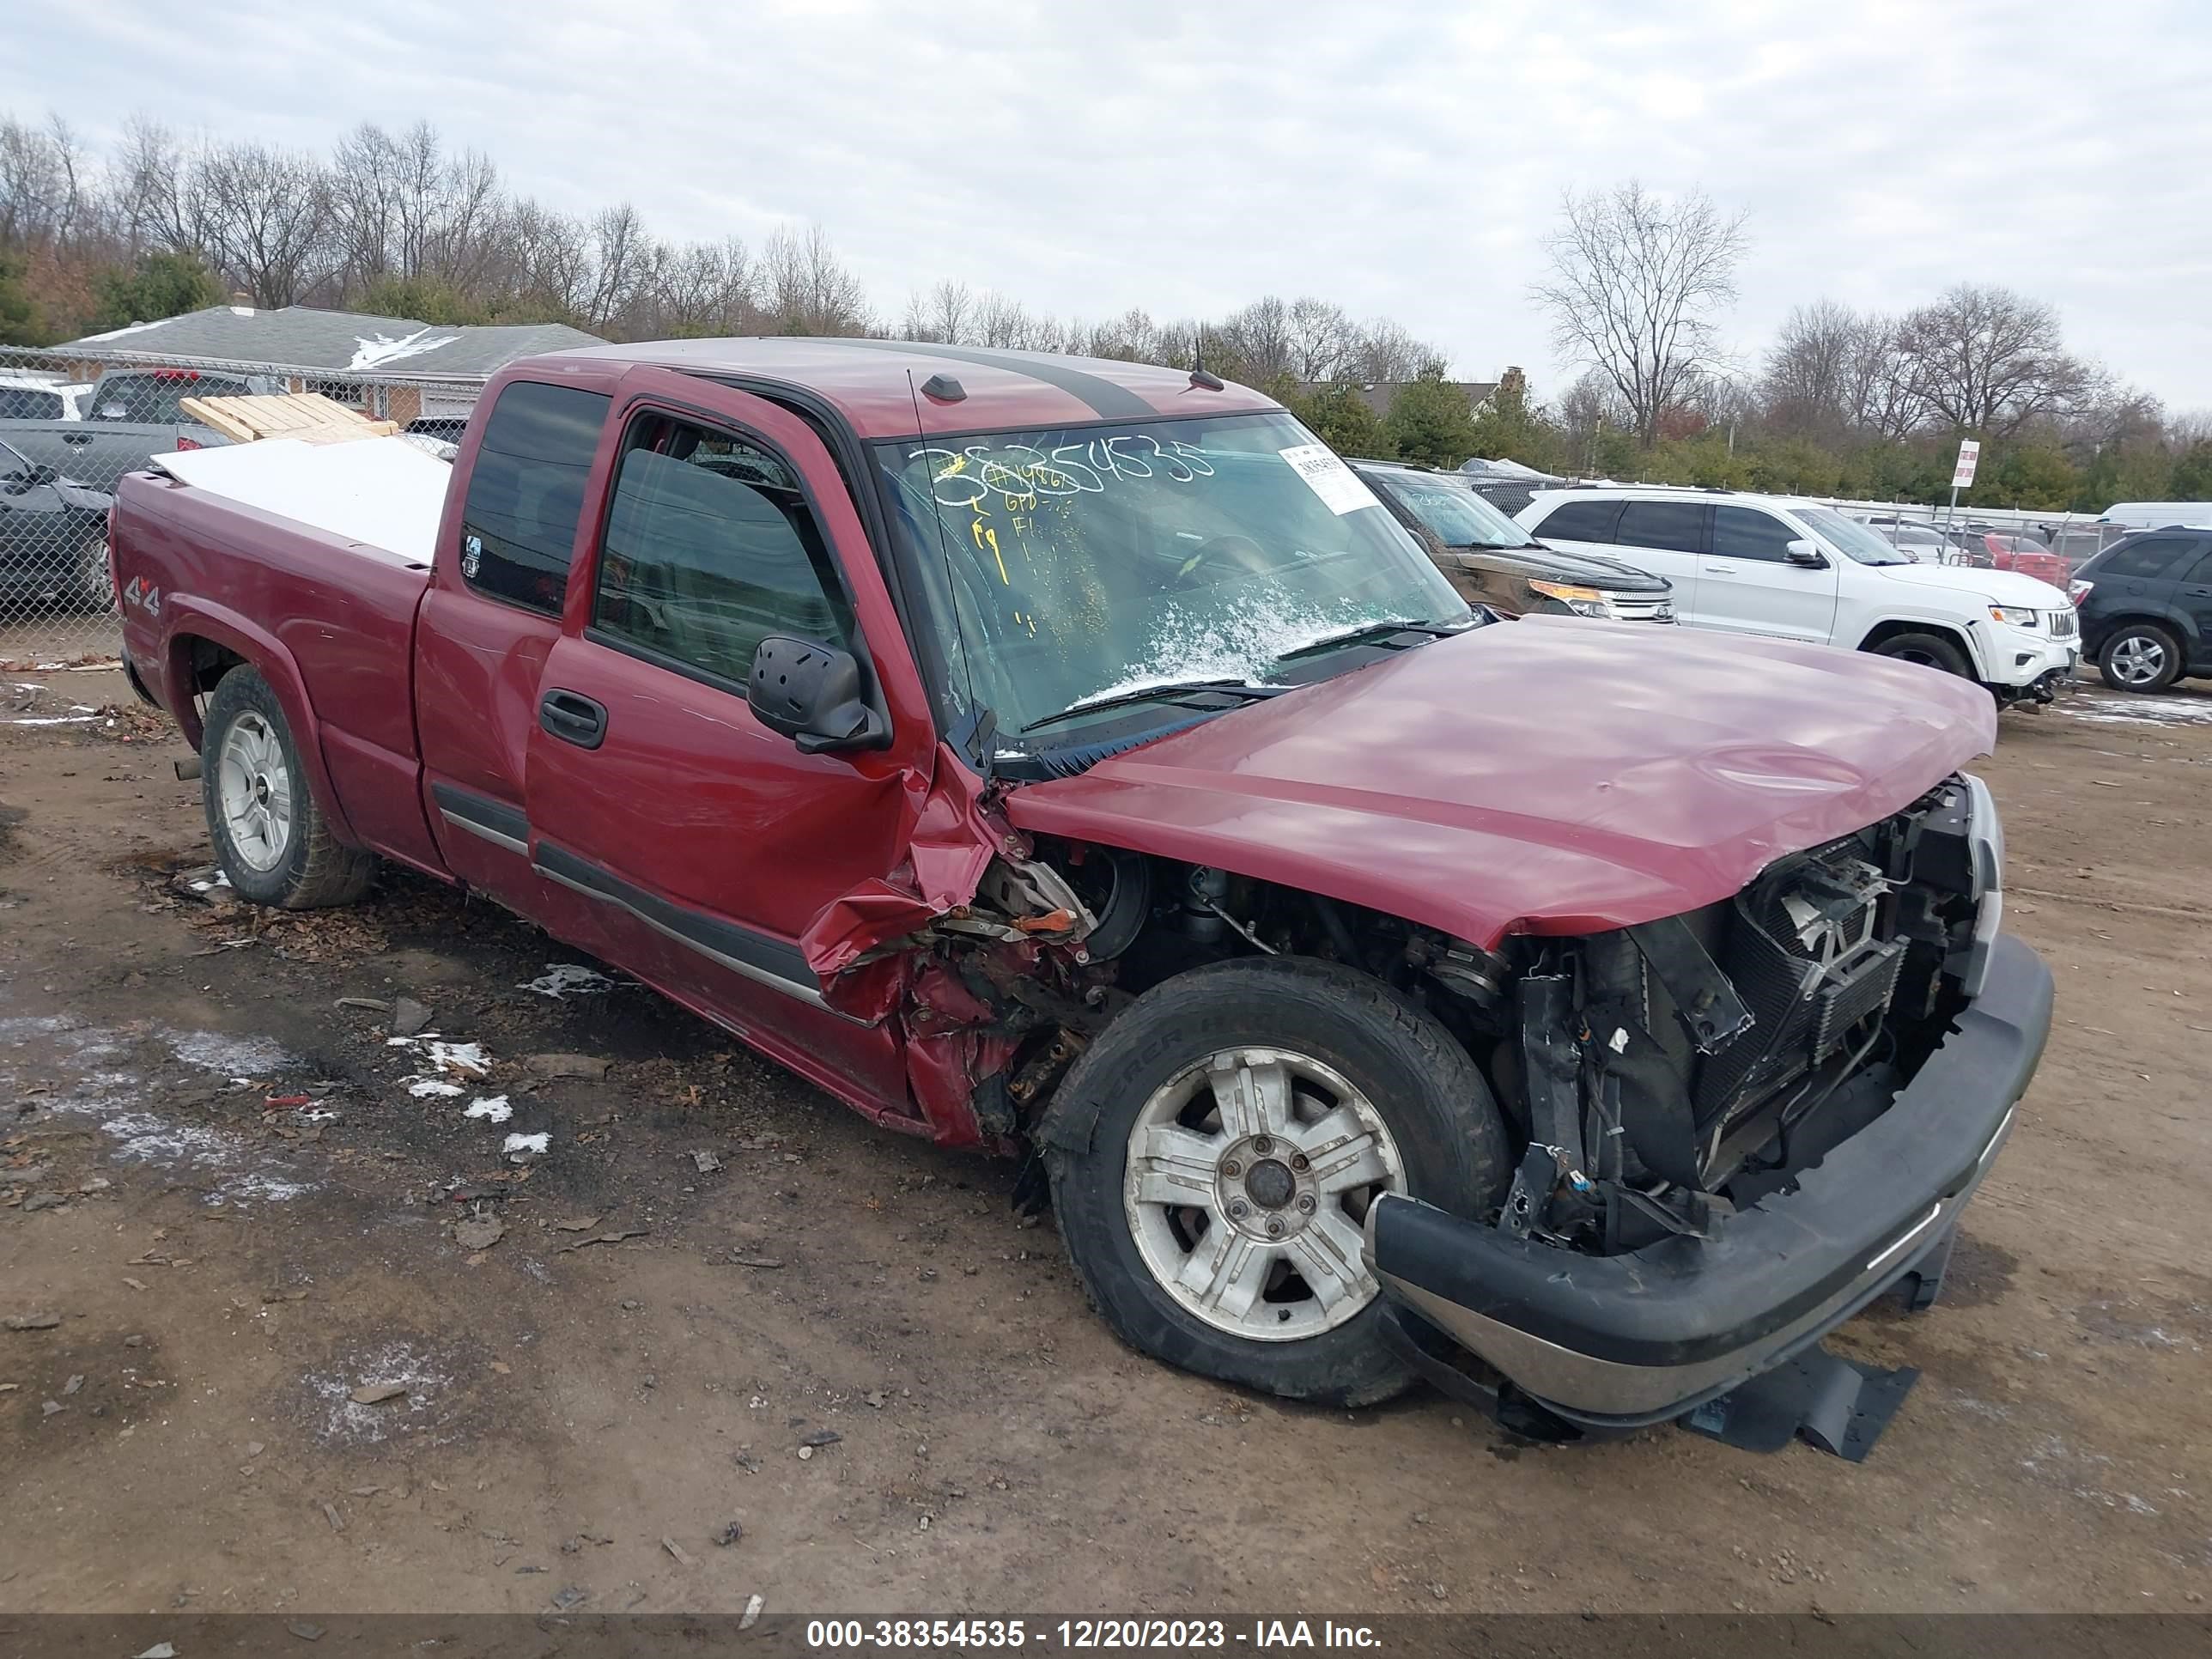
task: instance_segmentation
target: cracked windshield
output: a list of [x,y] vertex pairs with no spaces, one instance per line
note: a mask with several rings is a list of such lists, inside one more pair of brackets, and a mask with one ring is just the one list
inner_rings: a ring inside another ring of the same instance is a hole
[[1455,628],[1469,613],[1431,563],[1345,465],[1288,415],[1250,416],[889,443],[880,448],[912,568],[929,587],[952,690],[993,709],[1005,738],[1088,702],[1198,680],[1266,684],[1280,674],[1285,655],[1368,624],[1393,621]]

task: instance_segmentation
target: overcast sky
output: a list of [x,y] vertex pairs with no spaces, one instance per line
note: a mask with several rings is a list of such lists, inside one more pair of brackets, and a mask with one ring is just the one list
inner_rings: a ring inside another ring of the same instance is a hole
[[488,150],[518,189],[571,210],[629,198],[661,235],[759,239],[781,221],[819,222],[887,313],[940,277],[996,288],[1055,314],[1216,314],[1264,292],[1319,294],[1443,343],[1468,379],[1522,362],[1547,395],[1567,378],[1525,295],[1561,192],[1638,176],[1661,191],[1701,185],[1723,205],[1750,210],[1752,247],[1728,334],[1749,365],[1790,305],[1826,295],[1859,306],[1905,308],[1959,279],[2007,283],[2059,306],[2070,343],[2179,410],[2212,406],[2212,6],[2194,3],[1375,3],[1123,0],[1103,5],[806,0],[802,3],[537,0],[229,0],[210,6],[101,2],[15,7],[0,58],[0,106],[24,117],[58,107],[99,144],[135,109],[179,126],[322,150],[356,121],[435,121],[453,141]]

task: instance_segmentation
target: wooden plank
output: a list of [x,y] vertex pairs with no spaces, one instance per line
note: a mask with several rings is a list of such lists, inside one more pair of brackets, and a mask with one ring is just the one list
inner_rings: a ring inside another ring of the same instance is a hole
[[179,402],[179,411],[188,417],[209,427],[234,441],[250,441],[259,434],[252,426],[219,406],[233,400],[223,399],[184,398]]
[[288,393],[184,399],[179,410],[239,442],[269,437],[297,438],[319,443],[386,435],[397,430],[396,422],[373,420],[321,393]]

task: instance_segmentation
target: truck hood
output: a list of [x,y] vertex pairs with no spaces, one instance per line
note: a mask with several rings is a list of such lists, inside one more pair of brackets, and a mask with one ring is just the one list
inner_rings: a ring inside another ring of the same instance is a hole
[[1992,604],[2048,611],[2061,608],[2070,602],[2064,592],[2047,583],[2018,572],[1963,566],[1912,563],[1869,567],[1884,578],[1925,589],[1944,590]]
[[1391,913],[1491,947],[1510,932],[1575,934],[1639,924],[1727,898],[1777,857],[1826,842],[1900,810],[1995,742],[1995,704],[1979,686],[1924,668],[1844,650],[1538,615],[1439,641],[1295,693],[1254,703],[1100,762],[1079,775],[1016,788],[1004,809],[1018,828],[1216,867]]

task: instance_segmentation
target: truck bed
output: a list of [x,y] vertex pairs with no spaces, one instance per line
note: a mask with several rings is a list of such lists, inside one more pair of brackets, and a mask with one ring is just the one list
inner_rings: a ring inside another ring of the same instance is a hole
[[404,437],[383,437],[326,444],[274,437],[224,447],[190,450],[155,457],[153,466],[191,487],[395,556],[401,563],[427,568],[431,563],[451,466]]
[[118,481],[112,536],[118,586],[122,595],[125,654],[133,670],[198,748],[202,732],[196,702],[211,657],[231,652],[258,663],[283,701],[305,765],[323,786],[343,836],[430,869],[441,867],[423,815],[411,686],[414,624],[429,576],[428,546],[417,559],[155,472],[137,472]]

